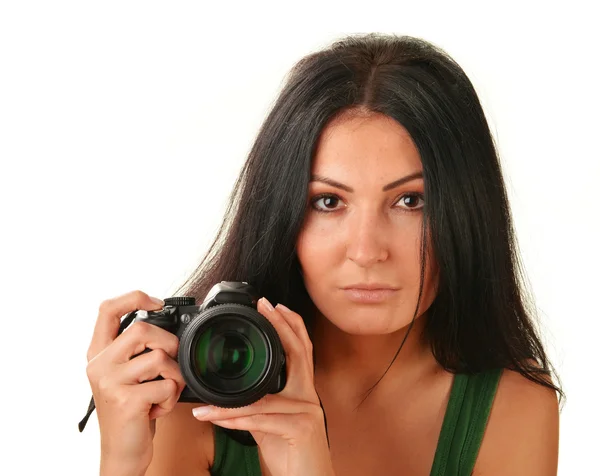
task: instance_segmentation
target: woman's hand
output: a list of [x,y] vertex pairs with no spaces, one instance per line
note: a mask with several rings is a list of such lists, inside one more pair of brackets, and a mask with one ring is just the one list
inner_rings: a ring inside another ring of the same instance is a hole
[[302,319],[299,315],[279,303],[274,309],[265,297],[258,301],[257,310],[273,324],[282,342],[286,354],[287,378],[285,388],[277,394],[269,394],[253,404],[245,407],[230,409],[208,406],[202,406],[194,409],[195,418],[226,428],[250,431],[257,443],[262,457],[272,476],[330,476],[334,474],[329,451],[322,409],[314,385],[313,372],[312,345]]
[[[135,291],[101,303],[88,355],[87,373],[96,406],[101,435],[101,474],[119,475],[124,474],[143,474],[152,460],[152,443],[156,418],[168,413],[175,407],[185,383],[175,360],[179,343],[176,336],[156,326],[142,322],[136,322],[125,330],[121,335],[117,336],[121,316],[136,310],[157,310],[162,308],[164,302],[152,298],[140,291]],[[153,350],[131,359],[148,348]],[[149,381],[161,375],[163,380]]]

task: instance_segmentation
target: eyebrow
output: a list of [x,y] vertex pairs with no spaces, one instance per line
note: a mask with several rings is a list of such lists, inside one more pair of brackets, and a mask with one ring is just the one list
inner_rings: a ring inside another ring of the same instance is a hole
[[[350,193],[354,192],[353,188],[350,187],[334,180],[323,176],[317,175],[311,175],[311,179],[310,182],[321,182],[340,189]],[[422,171],[419,171],[406,176],[392,182],[386,185],[382,189],[383,192],[388,191],[393,189],[403,184],[419,178],[423,178],[423,174]]]

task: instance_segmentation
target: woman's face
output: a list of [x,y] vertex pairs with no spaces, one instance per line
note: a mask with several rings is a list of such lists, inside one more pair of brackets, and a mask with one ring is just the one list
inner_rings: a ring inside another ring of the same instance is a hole
[[[392,333],[410,324],[416,308],[420,281],[420,254],[424,185],[422,177],[398,181],[422,173],[420,156],[408,133],[400,124],[384,115],[372,115],[368,117],[341,117],[329,124],[321,135],[313,162],[309,187],[309,204],[297,244],[297,252],[307,290],[319,312],[340,329],[350,334],[371,335]],[[436,271],[430,252],[425,273],[423,293],[417,317],[425,312],[435,297]],[[370,284],[394,289],[368,293],[358,290],[344,290],[348,287],[360,288]]]

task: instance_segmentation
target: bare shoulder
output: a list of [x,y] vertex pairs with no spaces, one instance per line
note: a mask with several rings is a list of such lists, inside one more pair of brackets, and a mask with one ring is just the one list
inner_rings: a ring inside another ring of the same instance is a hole
[[506,475],[517,476],[521,475],[536,476],[556,476],[558,459],[559,411],[558,397],[555,391],[531,381],[517,372],[504,369],[498,388],[473,473],[474,476],[499,476]]
[[177,474],[183,476],[209,476],[209,468],[213,465],[214,455],[213,425],[209,422],[201,422],[193,417],[192,410],[198,404],[188,403],[178,403],[169,414],[156,420],[156,431],[154,439],[154,450],[152,462],[145,476],[155,476],[169,474]]

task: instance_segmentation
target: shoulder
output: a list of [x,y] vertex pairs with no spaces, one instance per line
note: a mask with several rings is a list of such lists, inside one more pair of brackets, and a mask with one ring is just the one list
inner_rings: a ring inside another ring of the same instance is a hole
[[154,449],[152,462],[145,476],[172,474],[179,474],[183,476],[194,475],[208,475],[214,459],[214,440],[213,425],[209,422],[201,422],[193,417],[192,410],[198,404],[181,402],[176,404],[173,410],[168,414],[156,420],[156,430],[153,442]]
[[556,475],[558,458],[559,410],[557,393],[553,390],[531,381],[517,372],[505,369],[502,374],[472,476],[493,476],[512,475],[545,476]]

